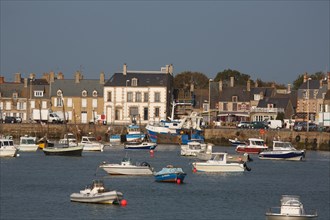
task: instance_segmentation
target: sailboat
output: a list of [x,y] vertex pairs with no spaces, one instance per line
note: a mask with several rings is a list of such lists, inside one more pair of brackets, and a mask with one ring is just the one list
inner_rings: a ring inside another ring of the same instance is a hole
[[[83,146],[79,146],[77,143],[73,144],[73,143],[69,141],[69,136],[65,134],[65,139],[66,137],[67,141],[62,141],[62,143],[58,143],[53,145],[54,146],[45,146],[47,147],[43,148],[43,152],[47,155],[67,156],[82,156]],[[64,113],[64,120],[66,131],[66,133],[68,133],[66,117]],[[64,103],[63,97],[63,95],[61,96],[62,100],[62,103]],[[63,112],[65,112],[64,108],[64,104],[63,105]]]

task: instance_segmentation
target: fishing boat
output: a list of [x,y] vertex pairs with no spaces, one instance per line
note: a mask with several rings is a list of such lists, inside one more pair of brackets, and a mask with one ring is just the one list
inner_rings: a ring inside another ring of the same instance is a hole
[[119,204],[123,197],[122,193],[115,190],[111,190],[106,189],[102,180],[94,180],[92,184],[79,192],[80,193],[72,193],[70,196],[70,200],[74,202],[90,203],[111,204]]
[[158,172],[154,173],[155,180],[158,182],[171,182],[182,183],[186,175],[186,174],[182,169],[182,168],[173,167],[172,165],[168,165],[168,166],[163,168]]
[[82,156],[82,152],[83,148],[82,146],[70,146],[66,144],[56,144],[53,146],[48,146],[44,148],[43,149],[44,154],[48,156]]
[[72,146],[76,146],[77,144],[77,140],[74,134],[72,133],[66,133],[68,134],[64,134],[64,138],[63,138],[59,140],[59,144],[67,145]]
[[187,144],[182,141],[181,135],[194,131],[197,135],[201,135],[202,131],[201,125],[203,117],[199,116],[196,112],[192,112],[189,116],[185,116],[181,119],[174,119],[174,114],[175,106],[179,105],[188,104],[186,103],[173,103],[172,108],[172,112],[171,117],[167,120],[161,120],[158,122],[150,121],[146,127],[147,133],[149,136],[151,141],[155,143],[170,144],[182,144],[180,143]]
[[273,149],[269,151],[264,151],[260,153],[258,157],[261,159],[281,160],[302,161],[305,156],[305,150],[298,150],[292,146],[291,142],[275,141],[273,141]]
[[281,206],[279,207],[273,207],[268,210],[265,215],[266,215],[266,220],[312,220],[317,219],[318,215],[316,211],[315,210],[311,210],[307,212],[304,208],[303,205],[300,200],[300,197],[295,195],[282,195],[281,202]]
[[127,131],[126,137],[126,141],[130,142],[133,141],[139,141],[144,139],[145,137],[145,135],[141,130],[140,126],[136,124],[130,124],[132,125],[128,125],[126,129]]
[[1,138],[1,134],[0,137],[0,157],[14,157],[18,155],[18,153],[17,155],[18,150],[14,144],[14,141],[12,139],[6,138]]
[[127,149],[147,149],[152,150],[156,148],[157,146],[157,144],[152,142],[144,141],[140,142],[140,141],[136,142],[128,142],[124,143],[124,148]]
[[153,173],[153,169],[148,162],[143,162],[139,164],[134,165],[132,162],[131,158],[127,157],[124,157],[120,164],[110,164],[112,163],[103,162],[99,167],[101,168],[110,175],[152,175]]
[[37,143],[40,149],[42,149],[46,147],[46,146],[50,147],[54,146],[54,142],[51,141],[45,136],[43,137],[38,140],[37,140],[36,144]]
[[268,145],[267,147],[263,139],[255,138],[249,138],[248,140],[248,144],[238,145],[237,144],[236,151],[236,152],[240,153],[257,154],[258,154],[263,151],[268,149]]
[[89,136],[82,136],[82,140],[81,141],[78,145],[83,147],[83,151],[99,151],[103,152],[104,148],[104,144],[101,143],[97,141],[95,137]]
[[211,159],[205,162],[193,162],[192,164],[194,172],[198,171],[201,172],[242,172],[246,170],[250,171],[250,168],[247,167],[246,163],[236,162],[228,162],[227,159],[227,153],[218,152],[216,153],[212,153],[212,155]]
[[32,136],[25,135],[25,136],[20,137],[20,141],[18,147],[19,151],[36,152],[39,147],[38,143],[37,145],[36,142],[36,137],[32,137]]

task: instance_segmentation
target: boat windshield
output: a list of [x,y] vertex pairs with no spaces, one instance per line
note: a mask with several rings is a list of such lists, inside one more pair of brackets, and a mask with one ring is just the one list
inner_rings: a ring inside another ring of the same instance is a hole
[[1,146],[14,146],[14,145],[13,141],[9,140],[3,140],[5,141],[1,141]]
[[22,139],[21,142],[21,144],[35,144],[35,140],[33,139]]
[[274,145],[274,147],[282,148],[286,148],[290,149],[293,148],[292,144],[289,142],[275,142]]
[[214,161],[223,161],[224,159],[224,154],[215,154],[213,158]]
[[260,141],[254,140],[256,141],[251,141],[252,146],[253,145],[264,146],[264,141]]

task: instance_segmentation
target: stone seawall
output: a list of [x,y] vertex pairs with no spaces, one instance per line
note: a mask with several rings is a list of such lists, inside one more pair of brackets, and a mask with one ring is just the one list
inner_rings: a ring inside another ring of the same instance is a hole
[[[291,141],[298,149],[309,149],[330,151],[330,133],[322,132],[297,132],[285,129],[286,130],[269,130],[265,131],[265,134],[260,134],[260,130],[246,129],[222,128],[216,128],[214,129],[205,129],[205,138],[207,142],[211,142],[217,145],[230,145],[228,138],[233,139],[246,140],[251,137],[260,137],[264,139],[268,146],[272,146],[272,140],[280,138],[279,139],[286,141]],[[5,135],[10,135],[14,137],[14,139],[18,140],[20,136],[27,135],[35,136],[40,138],[47,134],[48,138],[53,140],[57,140],[63,137],[66,131],[76,134],[78,138],[91,132],[104,141],[109,141],[108,137],[109,133],[107,133],[109,126],[101,125],[97,125],[81,124],[77,125],[71,124],[66,125],[62,124],[47,124],[43,125],[37,124],[26,124],[0,124],[0,134]],[[115,134],[122,133],[124,129],[124,126],[115,125],[117,126],[111,126],[110,134]],[[143,127],[142,131],[146,131]]]

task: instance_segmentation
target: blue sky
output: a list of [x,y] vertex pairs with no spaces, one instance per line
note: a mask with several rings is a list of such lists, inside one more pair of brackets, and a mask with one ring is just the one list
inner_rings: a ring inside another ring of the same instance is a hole
[[185,71],[195,71],[203,73],[213,79],[219,71],[230,68],[250,75],[253,80],[258,78],[264,81],[274,81],[285,84],[292,83],[299,74],[330,70],[329,0],[317,1],[166,1],[19,1],[1,1],[0,75],[5,76],[6,81],[12,81],[15,72],[19,72],[26,76],[32,72],[40,75],[50,71],[63,72],[66,78],[73,78],[74,72],[81,69],[86,79],[97,79],[101,71],[105,71],[107,79],[115,72],[121,71],[125,62],[130,70],[158,70],[167,64],[173,64],[175,74]]

